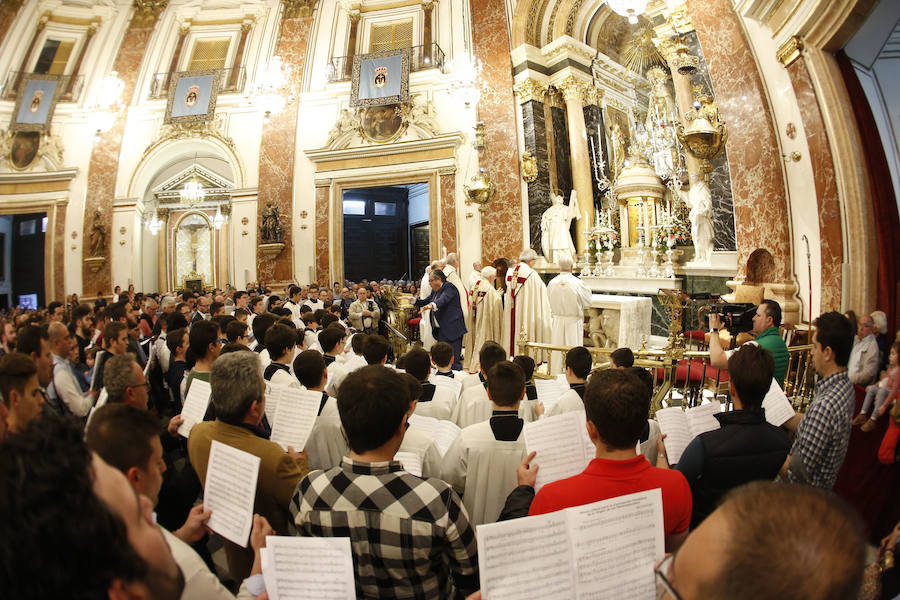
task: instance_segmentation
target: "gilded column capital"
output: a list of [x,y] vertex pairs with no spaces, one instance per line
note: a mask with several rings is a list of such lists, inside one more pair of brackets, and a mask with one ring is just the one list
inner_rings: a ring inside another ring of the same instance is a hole
[[157,218],[161,221],[165,222],[169,217],[170,209],[166,208],[158,208],[156,212]]
[[790,37],[786,42],[779,47],[776,53],[777,59],[786,67],[793,63],[798,58],[801,56],[804,45],[803,41],[800,37],[795,35]]
[[592,105],[599,106],[604,95],[604,90],[593,85],[594,84],[589,84],[585,91],[584,101],[585,105]]
[[436,0],[424,0],[422,3],[423,11],[428,12],[432,11],[435,6],[436,2]]
[[532,101],[544,102],[545,97],[548,92],[548,86],[537,81],[531,78],[527,78],[514,87],[514,92],[519,98],[520,105]]
[[597,104],[602,96],[602,91],[596,88],[593,84],[570,74],[555,86],[561,91],[566,102],[577,101],[582,103],[582,105],[593,104]]
[[243,34],[249,32],[254,22],[254,17],[250,17],[244,19],[241,24],[241,30]]
[[668,22],[677,33],[682,34],[687,33],[694,30],[691,18],[687,8],[686,4],[681,4],[672,11],[668,19]]
[[40,31],[44,29],[46,25],[49,21],[51,17],[51,12],[45,12],[39,17],[37,25],[37,30]]
[[353,23],[358,23],[361,19],[361,13],[359,9],[353,9],[348,12],[348,16],[352,24]]
[[154,26],[158,18],[168,5],[168,0],[133,0],[134,15],[132,19],[132,25],[139,27],[150,27]]
[[318,0],[281,0],[284,7],[283,18],[301,18],[310,17],[316,7]]
[[550,106],[557,108],[565,108],[565,103],[562,92],[558,88],[554,86],[550,86],[547,93],[547,100]]

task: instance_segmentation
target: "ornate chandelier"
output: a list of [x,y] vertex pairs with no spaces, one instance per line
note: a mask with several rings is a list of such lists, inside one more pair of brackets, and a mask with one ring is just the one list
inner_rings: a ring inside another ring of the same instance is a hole
[[195,180],[185,182],[183,189],[180,192],[180,197],[183,202],[190,204],[195,204],[205,199],[206,193],[201,183]]
[[622,16],[627,18],[630,24],[638,24],[638,17],[647,9],[648,0],[607,0],[607,3],[612,11]]

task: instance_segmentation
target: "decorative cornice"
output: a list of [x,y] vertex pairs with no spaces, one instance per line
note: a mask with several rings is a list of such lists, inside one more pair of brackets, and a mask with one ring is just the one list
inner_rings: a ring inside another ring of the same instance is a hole
[[319,0],[281,0],[284,7],[283,18],[304,18],[312,16],[313,12]]
[[133,0],[134,14],[132,18],[132,25],[136,27],[153,27],[161,13],[164,11],[168,4],[168,0]]
[[532,101],[544,102],[548,91],[548,85],[537,81],[531,78],[526,78],[514,87],[514,93],[518,96],[520,105]]
[[787,67],[801,56],[804,45],[803,41],[800,37],[795,35],[790,37],[786,42],[779,47],[776,53],[777,60]]
[[694,30],[691,18],[687,8],[686,4],[682,4],[673,10],[668,18],[668,22],[677,33],[682,34],[687,33]]
[[585,105],[598,104],[603,94],[602,90],[595,87],[592,83],[579,78],[573,75],[569,75],[560,81],[554,84],[563,94],[566,101],[578,101]]

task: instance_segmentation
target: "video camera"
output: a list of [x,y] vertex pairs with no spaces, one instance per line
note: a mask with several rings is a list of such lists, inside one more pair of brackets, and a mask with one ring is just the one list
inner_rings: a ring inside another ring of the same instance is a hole
[[698,321],[703,322],[702,312],[706,312],[718,314],[724,327],[733,335],[739,333],[753,331],[753,318],[756,313],[757,305],[752,303],[733,303],[723,302],[718,295],[700,294],[692,294],[691,298],[695,300],[702,298],[706,299],[710,302],[698,309]]

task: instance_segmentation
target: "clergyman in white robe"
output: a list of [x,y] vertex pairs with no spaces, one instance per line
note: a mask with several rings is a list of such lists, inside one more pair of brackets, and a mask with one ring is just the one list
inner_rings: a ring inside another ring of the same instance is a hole
[[[431,347],[436,341],[433,335],[431,322],[427,315],[423,315],[420,321],[419,326],[420,339],[425,350],[430,351]],[[430,285],[428,281],[430,272],[433,268],[437,268],[437,263],[435,262],[425,269],[425,272],[420,285],[419,298],[424,299],[430,295],[431,291]]]
[[[537,254],[529,248],[521,254],[519,263],[507,271],[506,283],[507,287],[505,300],[502,339],[501,344],[509,351],[510,357],[522,353],[518,348],[519,338],[524,329],[527,341],[550,344],[551,340],[551,311],[546,287],[539,275],[532,267],[537,258]],[[537,364],[547,360],[546,353],[539,351],[530,354]]]
[[466,370],[476,373],[479,369],[479,352],[485,342],[492,341],[502,344],[503,305],[501,295],[494,287],[494,280],[496,276],[496,269],[490,266],[484,268],[472,291],[471,302],[471,318],[474,330],[472,352],[467,354]]
[[[583,281],[572,274],[572,261],[566,257],[560,257],[560,266],[562,271],[547,284],[547,291],[552,315],[551,324],[552,332],[551,341],[553,345],[573,347],[582,345],[584,332],[584,319],[585,311],[590,307],[592,296],[591,291]],[[562,372],[563,359],[563,352],[553,351],[550,358],[550,374],[556,374]]]

